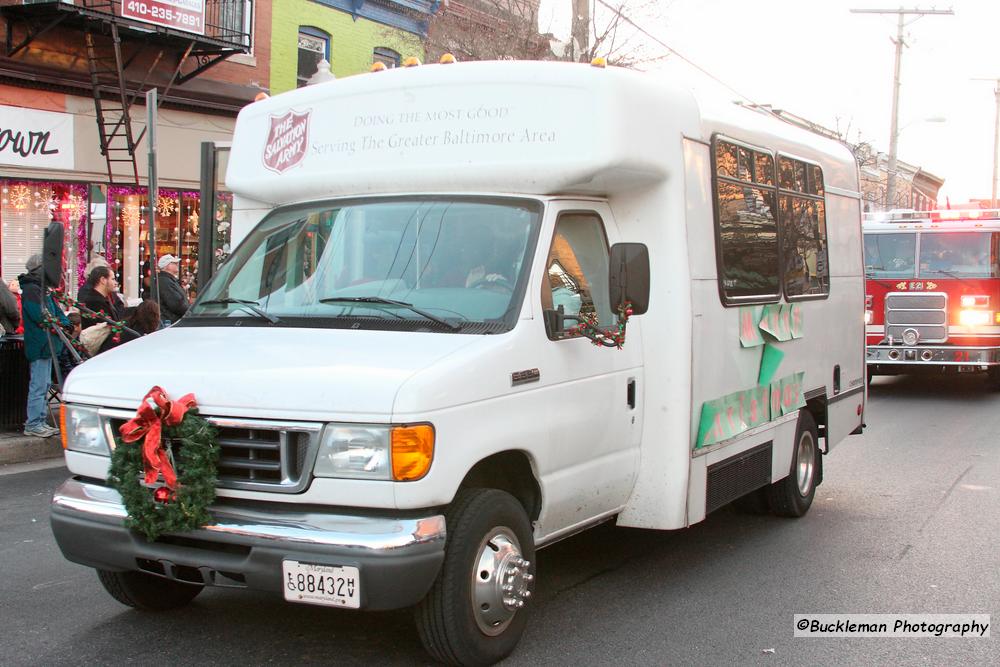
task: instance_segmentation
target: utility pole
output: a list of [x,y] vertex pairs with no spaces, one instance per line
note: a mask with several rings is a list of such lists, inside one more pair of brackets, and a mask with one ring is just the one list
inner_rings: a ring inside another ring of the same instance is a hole
[[923,16],[928,15],[955,15],[951,9],[944,10],[932,9],[928,10],[897,8],[899,9],[851,9],[850,13],[894,14],[898,16],[897,31],[897,36],[895,40],[895,63],[893,79],[893,90],[887,174],[886,209],[895,208],[898,136],[899,132],[898,125],[899,115],[898,111],[901,80],[900,73],[903,47],[905,46],[904,37],[905,17],[909,15]]
[[591,17],[590,0],[573,0],[571,30],[571,42],[573,61],[580,62],[582,56],[589,52],[589,38]]
[[974,78],[973,80],[994,82],[995,86],[996,109],[993,156],[993,170],[991,196],[991,208],[998,209],[997,189],[998,191],[998,176],[1000,176],[1000,78]]

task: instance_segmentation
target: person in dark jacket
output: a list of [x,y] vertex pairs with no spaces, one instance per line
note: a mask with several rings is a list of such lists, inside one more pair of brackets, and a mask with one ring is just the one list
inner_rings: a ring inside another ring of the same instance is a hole
[[15,333],[20,324],[20,312],[17,299],[5,283],[0,280],[0,327],[2,327],[0,334],[6,333],[11,334]]
[[57,306],[51,294],[46,295],[43,289],[41,253],[30,256],[26,264],[27,272],[18,278],[22,291],[22,312],[24,324],[24,351],[30,367],[30,378],[27,402],[27,419],[23,434],[39,437],[49,437],[59,433],[59,429],[47,426],[47,395],[53,372],[53,355],[58,356],[63,348],[62,340],[56,335],[50,336],[43,326],[43,302],[48,313],[66,327],[71,326],[68,318]]
[[159,269],[157,277],[162,321],[168,325],[178,321],[187,311],[189,304],[187,296],[178,279],[179,273],[179,259],[173,255],[167,254],[159,258],[157,265]]
[[[92,311],[102,312],[108,317],[116,321],[122,321],[125,317],[125,307],[116,293],[118,286],[114,273],[108,266],[98,266],[92,269],[88,276],[85,284],[78,292],[77,300]],[[84,317],[82,325],[83,328],[88,328],[101,321]]]

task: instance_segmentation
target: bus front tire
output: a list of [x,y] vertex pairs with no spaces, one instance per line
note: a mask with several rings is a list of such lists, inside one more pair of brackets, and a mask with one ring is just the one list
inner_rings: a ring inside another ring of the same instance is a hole
[[446,515],[447,542],[444,563],[429,593],[416,609],[415,616],[418,632],[426,650],[438,661],[455,665],[493,664],[509,655],[516,646],[526,626],[526,606],[534,588],[535,554],[530,522],[523,506],[510,494],[496,489],[466,489],[459,492]]
[[790,472],[788,476],[766,488],[768,500],[773,513],[778,516],[798,518],[805,515],[813,502],[821,464],[817,429],[814,418],[808,410],[803,409],[799,411]]
[[124,605],[145,611],[164,611],[184,606],[196,597],[204,587],[200,585],[182,583],[137,571],[121,572],[97,570],[98,577],[105,590],[115,599]]

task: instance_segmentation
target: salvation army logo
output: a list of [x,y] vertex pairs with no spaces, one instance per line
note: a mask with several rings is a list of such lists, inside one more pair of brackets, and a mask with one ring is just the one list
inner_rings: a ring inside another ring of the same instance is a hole
[[299,113],[290,111],[282,116],[271,116],[269,134],[263,150],[263,163],[265,167],[280,174],[301,163],[305,156],[308,136],[308,127],[310,111]]

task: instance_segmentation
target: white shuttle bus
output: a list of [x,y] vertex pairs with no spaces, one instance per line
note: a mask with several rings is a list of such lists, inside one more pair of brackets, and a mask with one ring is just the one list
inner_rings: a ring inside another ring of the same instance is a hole
[[[824,474],[823,455],[862,426],[865,399],[864,282],[857,168],[847,148],[761,112],[711,104],[652,76],[620,69],[564,63],[488,62],[433,65],[375,72],[300,89],[250,104],[239,115],[226,179],[234,198],[234,251],[181,321],[86,362],[64,383],[66,462],[73,476],[54,493],[51,526],[69,560],[95,568],[108,591],[123,603],[144,609],[180,606],[211,584],[274,591],[288,600],[362,610],[413,607],[421,639],[435,659],[456,664],[489,664],[512,652],[525,629],[535,587],[537,549],[602,522],[656,530],[685,529],[733,500],[791,518],[806,514]],[[125,526],[123,498],[107,483],[111,452],[122,445],[118,431],[153,384],[175,397],[193,392],[202,415],[218,426],[221,452],[211,523],[187,533],[167,533],[151,541]]]

